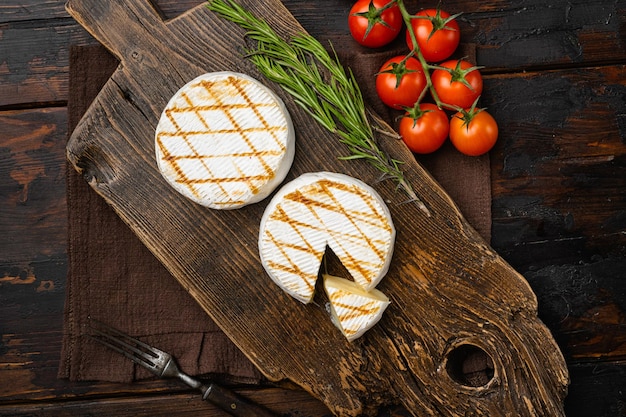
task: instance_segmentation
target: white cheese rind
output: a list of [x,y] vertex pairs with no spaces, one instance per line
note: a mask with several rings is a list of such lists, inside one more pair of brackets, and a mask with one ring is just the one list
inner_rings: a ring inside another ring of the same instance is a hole
[[199,204],[215,209],[234,209],[263,200],[282,182],[289,171],[295,154],[295,133],[289,113],[281,99],[260,82],[244,74],[225,71],[204,74],[187,83],[170,99],[161,116],[155,132],[155,152],[159,170],[171,186],[183,195]]
[[259,252],[262,263],[270,278],[285,291],[303,303],[307,303],[312,300],[322,258],[328,245],[350,273],[356,283],[367,290],[375,287],[388,271],[392,256],[395,238],[395,230],[390,213],[385,203],[375,190],[361,181],[346,175],[328,172],[307,173],[284,185],[270,201],[261,220],[259,239]]
[[390,303],[389,299],[380,291],[376,289],[372,289],[367,292],[353,282],[345,279],[324,274],[324,288],[328,296],[333,323],[338,327],[349,341],[354,341],[360,337],[380,320],[385,310]]

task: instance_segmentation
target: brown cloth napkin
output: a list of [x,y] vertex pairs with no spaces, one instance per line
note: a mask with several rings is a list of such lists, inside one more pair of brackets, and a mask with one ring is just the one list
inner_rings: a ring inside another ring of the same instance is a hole
[[[150,376],[144,369],[136,369],[131,362],[117,354],[108,351],[83,335],[90,316],[154,345],[174,355],[187,373],[208,375],[217,380],[236,383],[255,383],[261,379],[260,373],[148,250],[105,202],[72,167],[68,165],[67,180],[67,199],[69,216],[68,269],[63,346],[59,376],[73,380],[103,380],[115,382],[129,382],[135,379]],[[69,133],[73,130],[88,107],[117,66],[117,61],[100,45],[84,47],[71,47],[70,62]]]
[[[59,376],[73,380],[102,380],[116,382],[127,382],[149,376],[146,371],[134,367],[130,361],[99,346],[84,335],[90,317],[100,320],[173,354],[187,373],[206,375],[219,381],[249,383],[260,382],[261,376],[257,370],[144,246],[133,233],[72,168],[68,165],[67,184],[67,197],[69,217],[68,270],[64,336]],[[491,222],[491,199],[489,157],[472,158],[464,157],[448,146],[434,154],[418,158],[457,203],[469,222],[489,241]],[[72,48],[70,54],[69,133],[73,130],[91,102],[117,66],[117,61],[100,45]],[[345,58],[358,78],[365,80],[378,70],[382,57],[375,54],[361,56],[357,53]],[[391,122],[393,115],[380,106],[374,92],[368,89],[363,93],[376,109]]]

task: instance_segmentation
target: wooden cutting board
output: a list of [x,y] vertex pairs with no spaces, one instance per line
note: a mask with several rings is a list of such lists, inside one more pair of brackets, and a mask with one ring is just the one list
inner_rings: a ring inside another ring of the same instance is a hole
[[[528,283],[496,254],[468,224],[446,193],[415,160],[400,140],[384,140],[385,149],[396,158],[404,161],[405,174],[430,212],[429,216],[414,203],[403,203],[407,198],[391,181],[378,182],[379,173],[364,163],[337,159],[347,151],[335,136],[322,129],[277,86],[263,81],[282,97],[290,111],[298,135],[296,156],[288,181],[305,172],[325,170],[346,173],[373,185],[388,202],[398,232],[393,261],[388,274],[378,286],[392,301],[382,320],[362,338],[349,344],[329,319],[323,292],[319,290],[314,303],[305,306],[281,291],[265,274],[256,251],[259,221],[268,200],[239,210],[217,211],[198,206],[176,193],[161,177],[154,158],[154,132],[159,116],[170,97],[186,82],[205,72],[231,70],[264,79],[242,55],[243,31],[200,6],[172,21],[164,22],[146,0],[70,0],[66,7],[73,17],[120,59],[120,65],[71,136],[67,150],[71,162],[224,331],[271,381],[291,380],[323,401],[338,416],[374,415],[381,405],[401,404],[415,416],[560,416],[569,378],[563,358],[547,328],[538,320],[536,299]],[[268,21],[282,37],[305,31],[279,0],[241,1],[242,5]],[[477,352],[485,354],[494,373],[477,382],[467,378],[463,359]],[[329,272],[346,275],[336,262],[328,263]]]

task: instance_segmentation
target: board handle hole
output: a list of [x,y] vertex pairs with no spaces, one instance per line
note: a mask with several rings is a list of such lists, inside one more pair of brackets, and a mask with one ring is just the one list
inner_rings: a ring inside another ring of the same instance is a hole
[[466,387],[474,388],[483,387],[489,384],[493,379],[495,374],[493,362],[492,358],[484,350],[477,346],[469,344],[462,344],[451,350],[448,354],[446,364],[446,370],[449,376],[456,382]]

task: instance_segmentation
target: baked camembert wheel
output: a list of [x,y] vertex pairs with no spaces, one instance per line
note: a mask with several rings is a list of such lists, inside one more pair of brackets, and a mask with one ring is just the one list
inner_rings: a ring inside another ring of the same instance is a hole
[[155,137],[156,158],[160,172],[177,191],[199,204],[216,209],[234,209],[263,200],[280,184],[288,172],[293,161],[295,149],[295,133],[289,114],[281,99],[260,82],[246,75],[232,72],[215,72],[199,76],[181,88],[171,99],[164,110],[157,125]]
[[305,304],[313,298],[321,262],[328,245],[351,275],[355,283],[366,291],[374,288],[387,272],[392,258],[395,236],[395,230],[389,210],[384,202],[374,189],[361,181],[346,175],[326,172],[307,173],[284,185],[271,200],[265,211],[260,224],[259,249],[262,264],[273,281],[289,294]]

